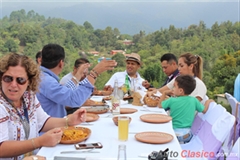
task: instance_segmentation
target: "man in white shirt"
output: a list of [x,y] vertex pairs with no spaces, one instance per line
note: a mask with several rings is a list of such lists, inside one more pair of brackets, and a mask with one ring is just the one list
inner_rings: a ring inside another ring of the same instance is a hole
[[116,72],[109,80],[105,85],[104,89],[107,90],[110,88],[113,88],[115,80],[119,81],[118,82],[118,87],[122,87],[124,84],[128,87],[128,91],[129,89],[137,91],[138,90],[145,91],[146,89],[143,85],[142,87],[142,83],[144,80],[140,75],[138,72],[138,68],[139,70],[142,64],[140,56],[136,53],[131,53],[126,59],[126,70],[123,72]]

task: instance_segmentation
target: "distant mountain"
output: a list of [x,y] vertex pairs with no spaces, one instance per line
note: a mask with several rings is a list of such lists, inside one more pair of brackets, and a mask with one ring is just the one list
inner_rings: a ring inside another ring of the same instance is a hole
[[227,20],[234,22],[239,21],[239,14],[238,2],[166,2],[102,2],[84,2],[78,3],[54,2],[39,2],[30,3],[23,2],[19,3],[2,2],[2,16],[9,16],[11,12],[17,10],[24,9],[27,11],[32,10],[46,17],[52,17],[61,18],[74,21],[76,23],[81,25],[86,21],[90,22],[95,29],[104,29],[108,26],[119,29],[122,34],[137,34],[142,30],[148,33],[153,32],[162,28],[168,28],[170,24],[178,28],[185,28],[192,24],[196,24],[198,25],[201,20],[209,27],[216,22],[220,23]]

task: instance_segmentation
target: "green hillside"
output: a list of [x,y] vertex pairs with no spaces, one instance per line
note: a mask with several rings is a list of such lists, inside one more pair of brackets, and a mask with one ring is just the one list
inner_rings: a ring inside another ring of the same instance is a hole
[[[162,28],[150,34],[146,34],[144,30],[132,36],[123,34],[116,28],[107,27],[103,30],[94,28],[87,20],[83,25],[78,25],[72,21],[52,17],[47,18],[34,12],[33,10],[26,13],[25,10],[19,10],[11,13],[9,17],[3,17],[0,21],[0,56],[12,52],[22,53],[34,58],[36,53],[47,43],[56,43],[62,45],[65,49],[67,56],[64,70],[60,76],[63,76],[72,70],[75,59],[80,56],[86,56],[94,66],[96,64],[99,57],[111,57],[119,62],[118,66],[115,70],[104,73],[99,77],[96,84],[97,88],[101,89],[114,72],[125,70],[124,61],[124,57],[121,53],[113,56],[109,55],[111,50],[124,50],[128,53],[136,52],[140,54],[144,64],[140,71],[141,75],[152,83],[156,87],[160,87],[166,78],[161,69],[159,59],[164,53],[171,52],[178,56],[183,53],[188,52],[202,56],[204,60],[204,82],[208,89],[208,96],[212,98],[214,94],[228,92],[232,94],[234,79],[240,71],[240,22],[233,23],[230,21],[223,22],[220,24],[216,23],[211,26],[211,28],[207,28],[204,22],[200,20],[199,24],[193,24],[186,28],[176,28],[173,24],[166,29]],[[126,39],[133,41],[134,45],[124,45],[122,41]],[[88,53],[91,51],[98,51],[100,55],[96,56]]]

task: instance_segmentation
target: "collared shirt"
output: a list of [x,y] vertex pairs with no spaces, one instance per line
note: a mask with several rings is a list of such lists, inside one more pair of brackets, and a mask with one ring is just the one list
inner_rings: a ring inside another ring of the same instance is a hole
[[40,102],[42,107],[50,116],[55,117],[61,117],[61,118],[67,115],[66,113],[65,106],[73,107],[73,108],[81,106],[88,98],[92,93],[93,91],[94,86],[87,80],[87,84],[80,85],[74,90],[71,89],[67,87],[67,85],[74,85],[74,82],[71,80],[67,82],[66,86],[65,86],[61,85],[58,81],[59,81],[59,77],[50,70],[46,68],[41,66],[42,73],[41,77],[41,81],[39,89],[40,93],[37,93],[37,97]]
[[118,87],[124,86],[122,85],[125,84],[126,75],[128,75],[129,85],[130,84],[134,84],[134,86],[135,90],[139,90],[146,91],[145,87],[142,86],[142,82],[144,81],[143,77],[142,79],[139,73],[137,73],[137,78],[131,78],[127,73],[126,71],[122,72],[117,72],[114,74],[113,75],[105,85],[105,86],[107,85],[111,85],[109,86],[114,87],[114,83],[116,79],[118,82]]
[[165,86],[167,84],[173,79],[177,76],[179,75],[179,73],[178,69],[174,71],[173,74],[172,74],[169,76],[168,77],[162,86]]
[[[68,73],[67,75],[63,76],[61,80],[60,79],[60,84],[61,84],[65,85],[68,81],[72,79],[73,75],[72,72]],[[87,79],[83,79],[83,80],[79,82],[79,85],[86,84],[87,83]]]

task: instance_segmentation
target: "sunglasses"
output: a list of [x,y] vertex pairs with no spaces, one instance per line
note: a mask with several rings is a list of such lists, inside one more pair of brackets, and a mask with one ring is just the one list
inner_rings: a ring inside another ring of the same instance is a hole
[[[7,83],[10,83],[15,79],[11,76],[6,75],[2,77],[2,80]],[[17,77],[16,80],[16,82],[20,85],[24,85],[27,81],[27,79],[21,77]]]

